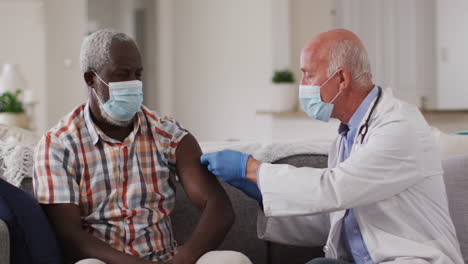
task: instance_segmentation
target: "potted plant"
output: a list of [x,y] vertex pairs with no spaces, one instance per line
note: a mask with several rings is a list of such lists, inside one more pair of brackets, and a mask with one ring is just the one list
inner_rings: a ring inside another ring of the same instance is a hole
[[295,109],[297,101],[298,93],[297,89],[294,84],[295,82],[293,73],[290,70],[287,69],[283,70],[275,71],[272,79],[270,107],[271,111],[276,112],[283,112],[292,111]]
[[16,92],[12,92],[8,91],[1,94],[0,97],[0,124],[10,125],[11,126],[15,126],[27,129],[29,124],[27,116],[23,107],[23,104],[19,98],[21,90],[16,90]]

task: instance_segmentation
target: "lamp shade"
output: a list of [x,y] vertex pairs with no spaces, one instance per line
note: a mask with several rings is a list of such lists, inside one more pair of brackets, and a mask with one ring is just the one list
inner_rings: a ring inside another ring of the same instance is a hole
[[25,90],[26,86],[26,81],[16,65],[12,64],[4,64],[2,72],[0,76],[0,93],[9,92],[7,91],[13,92],[19,89],[20,90]]

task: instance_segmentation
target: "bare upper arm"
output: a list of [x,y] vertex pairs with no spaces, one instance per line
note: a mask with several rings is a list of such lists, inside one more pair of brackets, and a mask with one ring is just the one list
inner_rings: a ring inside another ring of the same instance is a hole
[[190,199],[199,209],[203,208],[206,201],[211,198],[220,200],[221,201],[229,202],[229,199],[215,176],[209,172],[207,168],[200,163],[200,157],[202,153],[200,146],[193,135],[189,134],[182,139],[176,151],[176,167],[177,173],[185,191]]

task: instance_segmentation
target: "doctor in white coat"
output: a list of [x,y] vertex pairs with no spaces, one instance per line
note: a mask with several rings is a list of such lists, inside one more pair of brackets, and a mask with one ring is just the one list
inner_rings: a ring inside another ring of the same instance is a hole
[[428,125],[417,107],[396,99],[389,89],[383,89],[374,85],[366,50],[358,37],[350,31],[338,29],[320,34],[307,43],[301,53],[301,64],[302,76],[300,90],[300,99],[303,110],[311,117],[323,121],[335,118],[341,121],[337,138],[329,153],[328,169],[304,168],[262,163],[243,153],[229,150],[202,155],[201,161],[220,179],[235,186],[263,204],[258,233],[261,238],[295,245],[310,246],[324,245],[325,258],[312,260],[308,263],[354,263],[358,264],[399,263],[463,264],[459,245],[449,211],[438,148]]

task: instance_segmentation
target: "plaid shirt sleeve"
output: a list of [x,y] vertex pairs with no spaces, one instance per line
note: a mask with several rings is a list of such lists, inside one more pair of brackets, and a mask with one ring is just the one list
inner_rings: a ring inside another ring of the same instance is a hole
[[189,132],[173,119],[167,117],[161,122],[163,133],[170,136],[168,137],[159,137],[163,140],[167,142],[161,145],[167,146],[166,147],[163,152],[166,158],[170,168],[175,168],[176,162],[176,151],[179,144],[182,140],[184,136],[186,136]]
[[34,190],[35,196],[38,202],[44,204],[72,203],[79,205],[79,186],[75,179],[76,172],[74,165],[75,160],[73,152],[66,148],[62,142],[53,134],[49,132],[41,139],[35,154],[35,164],[33,178]]

